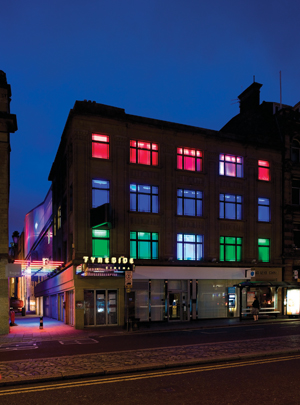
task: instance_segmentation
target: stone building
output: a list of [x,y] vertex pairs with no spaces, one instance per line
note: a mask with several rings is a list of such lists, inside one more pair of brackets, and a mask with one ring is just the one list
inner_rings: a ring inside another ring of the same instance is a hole
[[[52,316],[78,328],[102,325],[123,325],[130,316],[146,322],[155,321],[168,322],[237,316],[250,305],[256,292],[255,288],[240,297],[236,285],[246,280],[282,283],[282,150],[280,140],[271,142],[268,136],[243,136],[239,133],[215,131],[127,114],[123,109],[86,101],[76,102],[68,117],[49,177],[52,184],[53,228],[53,260],[65,262],[58,272],[47,277],[35,287],[35,295],[43,301],[44,315]],[[284,303],[281,291],[275,286],[258,291],[266,298],[266,310],[282,312]]]
[[10,145],[10,133],[14,133],[17,129],[16,115],[10,113],[11,89],[10,85],[7,83],[6,74],[0,70],[0,225],[0,308],[0,334],[7,334],[9,331],[9,291],[8,278],[6,275],[6,266],[8,262],[9,245],[8,226],[9,200],[10,176],[10,154],[11,150]]

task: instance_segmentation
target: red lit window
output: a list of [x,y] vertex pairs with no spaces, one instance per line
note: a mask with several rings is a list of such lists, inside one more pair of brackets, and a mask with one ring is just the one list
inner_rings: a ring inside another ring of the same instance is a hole
[[224,154],[220,154],[219,157],[219,174],[225,176],[235,177],[242,178],[243,176],[243,158],[239,156],[230,155]]
[[150,142],[141,141],[135,140],[131,140],[130,143],[130,163],[136,163],[140,164],[157,166],[158,164],[158,145],[154,143]]
[[198,171],[202,171],[202,151],[194,149],[186,148],[177,148],[177,168],[183,170]]
[[258,163],[258,179],[261,180],[266,181],[270,181],[270,174],[269,163],[270,162],[266,161],[259,160]]
[[109,159],[109,136],[104,135],[92,134],[92,157],[104,159]]

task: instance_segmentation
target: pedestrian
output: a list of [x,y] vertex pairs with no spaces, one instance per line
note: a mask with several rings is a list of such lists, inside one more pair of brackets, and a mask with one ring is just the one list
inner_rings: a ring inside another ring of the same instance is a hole
[[255,297],[255,298],[252,304],[252,312],[254,319],[254,321],[258,321],[258,317],[260,305],[258,300],[256,296]]

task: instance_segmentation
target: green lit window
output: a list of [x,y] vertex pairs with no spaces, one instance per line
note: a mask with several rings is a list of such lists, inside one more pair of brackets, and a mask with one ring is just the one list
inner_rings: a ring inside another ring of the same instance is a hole
[[130,257],[137,259],[158,259],[158,233],[142,232],[130,232]]
[[258,260],[261,262],[269,262],[270,260],[270,239],[266,239],[260,238],[258,240]]
[[220,239],[220,261],[241,261],[242,249],[242,238],[238,237],[227,237],[221,236]]
[[93,257],[108,257],[110,256],[109,251],[109,230],[92,230],[92,247]]

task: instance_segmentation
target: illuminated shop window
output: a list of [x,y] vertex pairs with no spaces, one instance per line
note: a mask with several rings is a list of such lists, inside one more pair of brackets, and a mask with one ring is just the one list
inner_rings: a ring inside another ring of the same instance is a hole
[[261,262],[269,262],[270,260],[270,239],[266,239],[260,238],[258,240],[258,260]]
[[189,234],[177,234],[177,260],[196,260],[198,261],[203,259],[203,245],[204,239],[203,235]]
[[140,185],[135,183],[130,185],[130,211],[145,212],[158,213],[158,187],[149,185]]
[[258,160],[258,179],[261,180],[266,181],[270,181],[270,174],[269,163],[268,161]]
[[109,251],[109,230],[94,230],[93,228],[92,233],[92,251],[93,257],[108,257],[110,256]]
[[177,189],[177,215],[196,216],[202,216],[202,193],[201,191],[181,189]]
[[103,159],[109,159],[109,136],[96,134],[92,134],[92,157]]
[[260,198],[259,196],[258,201],[258,221],[265,222],[270,222],[270,200],[266,198]]
[[152,232],[154,233],[148,232],[130,232],[130,257],[137,259],[158,259],[158,233]]
[[202,170],[202,158],[203,156],[202,151],[196,149],[186,148],[177,148],[177,169],[193,171],[201,172]]
[[141,141],[135,140],[131,140],[130,143],[130,163],[135,163],[147,165],[157,166],[158,164],[158,144],[150,142]]
[[300,179],[293,179],[292,182],[292,204],[296,205],[300,205]]
[[221,236],[220,239],[220,261],[241,261],[242,249],[242,238],[238,237],[227,237]]
[[110,184],[108,180],[93,179],[92,182],[92,207],[95,208],[100,206],[106,203],[109,203]]
[[220,154],[219,157],[219,174],[225,176],[236,177],[240,178],[243,177],[243,158],[238,156],[224,154]]
[[229,194],[220,194],[220,198],[219,215],[221,219],[225,219],[240,220],[242,219],[242,196]]

